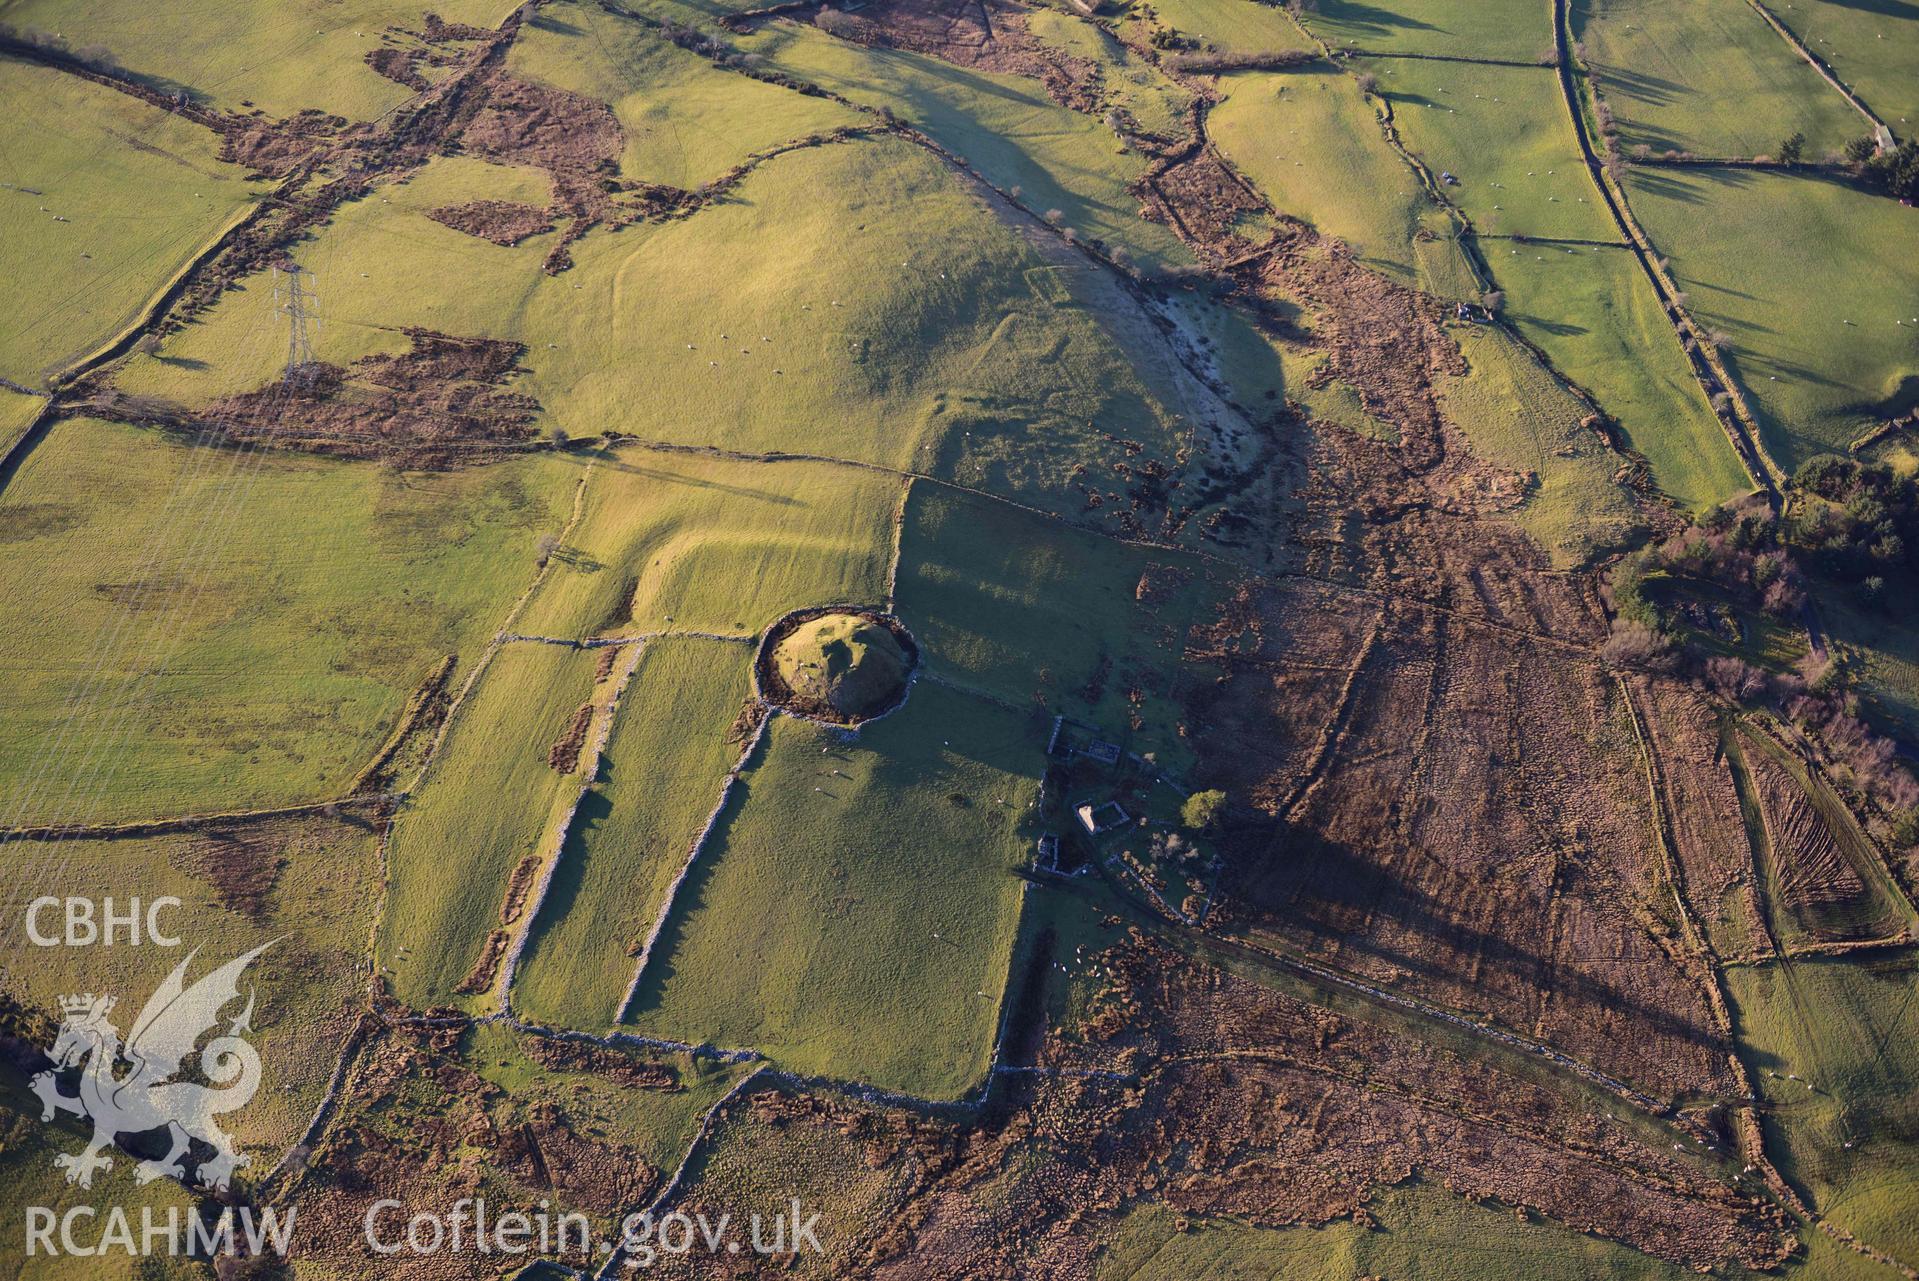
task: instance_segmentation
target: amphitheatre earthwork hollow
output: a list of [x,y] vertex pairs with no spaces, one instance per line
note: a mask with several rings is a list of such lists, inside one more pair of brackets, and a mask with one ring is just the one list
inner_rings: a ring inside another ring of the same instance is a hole
[[905,700],[920,654],[911,633],[895,616],[857,605],[833,605],[796,610],[779,618],[766,631],[754,668],[759,695],[771,704],[810,718],[852,727],[896,709]]

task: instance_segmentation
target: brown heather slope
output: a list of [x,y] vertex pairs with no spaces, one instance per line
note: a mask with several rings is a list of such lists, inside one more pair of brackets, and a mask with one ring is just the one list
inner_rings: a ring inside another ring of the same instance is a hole
[[[1132,931],[1094,959],[1105,979],[1079,1024],[1045,1037],[1037,1056],[1046,1074],[1009,1079],[1004,1100],[975,1126],[914,1117],[853,1100],[765,1091],[730,1109],[679,1209],[691,1214],[772,1212],[776,1188],[832,1188],[832,1248],[818,1275],[880,1278],[1085,1277],[1126,1210],[1142,1199],[1191,1215],[1278,1226],[1360,1217],[1375,1188],[1423,1178],[1466,1196],[1543,1214],[1686,1266],[1773,1267],[1796,1246],[1788,1220],[1764,1198],[1730,1187],[1656,1135],[1516,1074],[1308,1004],[1199,963]],[[698,1261],[661,1259],[654,1267],[670,1277],[706,1275]]]

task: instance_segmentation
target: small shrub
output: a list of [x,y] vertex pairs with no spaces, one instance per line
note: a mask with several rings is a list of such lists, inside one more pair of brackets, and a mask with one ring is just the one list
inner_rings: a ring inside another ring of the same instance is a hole
[[814,21],[817,27],[835,37],[848,40],[857,40],[862,32],[861,23],[855,18],[841,11],[828,7],[823,7],[816,15]]
[[1617,619],[1613,624],[1611,633],[1599,649],[1600,657],[1608,666],[1617,669],[1638,668],[1650,666],[1667,654],[1669,644],[1664,636],[1643,623],[1627,619]]
[[1736,702],[1745,702],[1762,694],[1767,687],[1767,677],[1763,671],[1742,659],[1726,656],[1716,656],[1707,660],[1704,672],[1705,683],[1718,695]]

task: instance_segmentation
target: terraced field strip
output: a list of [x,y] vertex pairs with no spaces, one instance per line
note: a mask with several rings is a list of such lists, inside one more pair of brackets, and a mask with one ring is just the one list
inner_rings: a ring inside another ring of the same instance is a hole
[[949,1103],[965,1099],[990,1072],[1007,977],[1019,930],[1018,867],[1023,863],[1043,737],[1032,719],[922,681],[894,714],[863,722],[856,735],[784,714],[767,719],[765,736],[675,901],[629,1009],[627,1022],[675,1039],[752,1047],[802,1078],[856,1083],[839,1088]]
[[596,682],[594,664],[584,654],[547,647],[516,647],[500,651],[458,717],[428,781],[394,817],[389,853],[390,899],[381,925],[379,959],[398,997],[420,1007],[452,1003],[472,1013],[497,1007],[502,964],[524,924],[530,894],[549,867],[560,828],[570,817],[591,762],[581,759],[597,703],[604,699],[607,682]]
[[749,737],[742,743],[739,757],[722,782],[718,798],[705,823],[690,844],[684,861],[662,898],[658,913],[637,954],[633,974],[616,1014],[616,1021],[626,1021],[639,992],[654,950],[671,916],[681,889],[694,867],[733,795],[741,775],[764,739],[768,723],[773,719],[772,710],[763,708],[763,715]]
[[584,791],[549,890],[529,928],[527,951],[511,996],[518,1014],[548,1024],[593,1030],[618,1024],[635,959],[711,813],[713,790],[736,768],[742,740],[750,736],[752,651],[743,646],[684,636],[663,636],[649,642],[622,697],[620,712],[601,754],[598,774]]
[[576,815],[600,774],[602,760],[625,690],[645,652],[645,645],[635,645],[621,652],[612,671],[594,693],[588,739],[581,749],[581,781],[572,801],[556,819],[535,854],[540,860],[539,877],[518,924],[501,972],[497,989],[503,1012],[510,1006],[514,981],[525,949],[544,908],[552,881],[565,853]]

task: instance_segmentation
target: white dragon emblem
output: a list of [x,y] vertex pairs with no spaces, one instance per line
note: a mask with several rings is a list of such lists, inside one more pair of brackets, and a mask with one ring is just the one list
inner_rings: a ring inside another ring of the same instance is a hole
[[[55,1068],[35,1075],[30,1085],[43,1104],[43,1122],[63,1111],[90,1118],[95,1129],[84,1151],[54,1157],[69,1183],[91,1188],[94,1172],[111,1167],[112,1159],[102,1154],[119,1136],[166,1129],[171,1147],[162,1159],[141,1161],[134,1172],[142,1184],[164,1175],[185,1181],[183,1158],[194,1138],[216,1149],[200,1170],[200,1182],[215,1190],[227,1190],[233,1170],[250,1160],[214,1122],[215,1115],[244,1107],[259,1087],[262,1067],[256,1049],[241,1035],[249,1030],[254,1000],[198,1054],[201,1075],[218,1087],[172,1080],[203,1034],[217,1025],[221,1009],[239,996],[239,976],[272,942],[240,956],[187,987],[184,977],[196,951],[180,963],[147,1002],[122,1045],[118,1029],[108,1020],[116,999],[90,994],[60,998],[64,1018],[49,1056]],[[61,1094],[56,1074],[81,1063],[77,1097]],[[123,1075],[114,1075],[122,1058],[129,1066]]]

